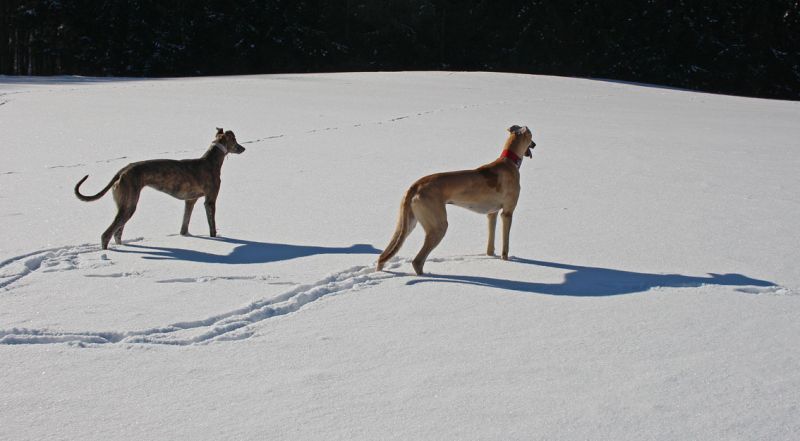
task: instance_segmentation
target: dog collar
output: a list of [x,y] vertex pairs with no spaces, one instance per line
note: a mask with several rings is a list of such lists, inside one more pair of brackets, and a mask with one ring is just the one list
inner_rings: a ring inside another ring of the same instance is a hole
[[509,150],[503,150],[501,154],[501,158],[507,158],[511,160],[516,166],[518,168],[520,168],[522,163],[522,158],[521,158],[513,152]]
[[228,152],[228,151],[227,147],[220,143],[216,142],[214,142],[213,145],[218,148],[224,153],[227,154]]

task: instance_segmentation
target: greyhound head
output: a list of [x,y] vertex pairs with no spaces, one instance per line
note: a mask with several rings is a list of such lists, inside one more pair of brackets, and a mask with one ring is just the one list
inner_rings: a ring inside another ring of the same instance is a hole
[[524,156],[532,158],[532,150],[535,148],[536,144],[532,139],[532,133],[527,126],[523,126],[513,125],[507,129],[510,134],[509,140],[507,144],[509,149],[512,149],[517,154],[523,153],[522,149],[524,148]]
[[231,153],[240,154],[245,151],[245,148],[238,143],[232,130],[225,131],[221,128],[217,128],[217,130],[213,144],[220,148],[225,153]]

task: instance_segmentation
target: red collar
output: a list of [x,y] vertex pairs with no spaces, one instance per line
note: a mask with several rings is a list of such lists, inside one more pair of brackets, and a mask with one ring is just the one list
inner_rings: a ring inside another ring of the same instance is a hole
[[515,164],[517,168],[520,168],[522,163],[522,158],[521,158],[513,152],[509,150],[503,150],[500,157],[503,158],[507,158],[511,160]]

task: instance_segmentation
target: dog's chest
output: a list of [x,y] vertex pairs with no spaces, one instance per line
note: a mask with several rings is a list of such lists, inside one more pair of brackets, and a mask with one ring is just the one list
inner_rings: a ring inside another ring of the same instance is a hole
[[451,201],[447,203],[458,206],[480,214],[486,214],[499,211],[502,206],[501,202],[492,200],[486,200],[482,201]]

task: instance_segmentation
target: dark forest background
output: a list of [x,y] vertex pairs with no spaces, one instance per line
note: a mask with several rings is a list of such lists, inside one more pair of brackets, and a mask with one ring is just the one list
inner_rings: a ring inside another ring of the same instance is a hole
[[370,0],[241,0],[0,0],[0,73],[13,75],[178,76],[293,72],[397,70],[488,70],[601,78],[650,83],[716,92],[800,100],[800,2],[796,0],[733,0],[705,1],[627,0],[601,1],[575,0]]

